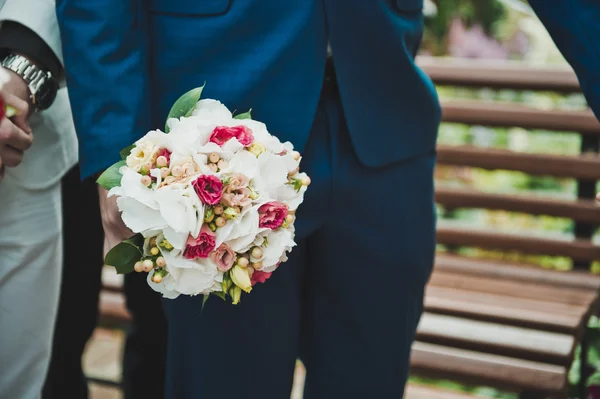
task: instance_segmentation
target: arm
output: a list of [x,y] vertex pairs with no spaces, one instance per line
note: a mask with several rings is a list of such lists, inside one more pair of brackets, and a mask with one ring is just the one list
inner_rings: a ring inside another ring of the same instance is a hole
[[58,0],[56,7],[62,42],[67,82],[80,149],[80,162],[82,178],[90,177],[118,161],[120,149],[130,145],[150,129],[149,107],[147,99],[146,36],[143,25],[142,0]]
[[600,119],[600,2],[596,0],[528,0],[531,5],[552,36],[557,46],[576,73],[583,91],[589,104],[596,116]]
[[[118,160],[120,150],[132,144],[150,129],[146,63],[146,34],[142,22],[144,18],[142,5],[145,0],[57,0],[58,21],[61,33],[67,82],[79,144],[81,178],[86,178],[100,172]],[[121,220],[115,197],[107,198],[107,191],[99,186],[99,193],[102,221],[105,234],[105,252],[119,242],[133,234]]]

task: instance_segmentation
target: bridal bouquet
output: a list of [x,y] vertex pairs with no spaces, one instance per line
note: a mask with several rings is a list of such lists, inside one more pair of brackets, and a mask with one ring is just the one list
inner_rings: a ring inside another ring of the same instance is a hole
[[289,142],[281,143],[279,139],[269,133],[265,124],[251,119],[250,112],[235,116],[219,101],[200,98],[202,87],[184,94],[171,108],[164,132],[157,130],[149,132],[134,144],[121,152],[122,160],[111,167],[98,179],[98,183],[109,190],[109,196],[117,196],[117,203],[124,223],[136,234],[113,248],[106,256],[106,264],[116,267],[118,273],[147,272],[149,286],[167,298],[175,298],[180,295],[216,295],[225,300],[230,296],[233,304],[239,303],[242,292],[250,293],[254,284],[265,282],[281,263],[287,260],[287,254],[294,246],[294,215],[310,182],[308,175],[299,172],[300,155]]

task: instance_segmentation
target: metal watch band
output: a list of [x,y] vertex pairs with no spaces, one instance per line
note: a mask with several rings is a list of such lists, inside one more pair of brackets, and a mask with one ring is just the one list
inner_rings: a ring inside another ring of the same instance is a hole
[[43,85],[47,84],[49,80],[53,79],[52,75],[49,71],[45,71],[39,68],[25,57],[17,54],[10,54],[0,62],[1,66],[11,70],[23,78],[27,84],[30,90],[32,103],[36,109],[36,111],[45,109],[44,104],[40,104],[37,100],[37,95],[40,91]]

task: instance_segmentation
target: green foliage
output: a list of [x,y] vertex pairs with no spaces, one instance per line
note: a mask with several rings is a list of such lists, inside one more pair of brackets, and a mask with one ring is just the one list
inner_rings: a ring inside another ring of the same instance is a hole
[[[195,107],[201,96],[204,86],[195,88],[187,92],[180,97],[173,105],[168,115],[167,120],[173,118],[177,119],[183,117],[187,117],[191,115]],[[165,132],[168,133],[169,131],[168,125],[165,122]]]
[[108,252],[105,258],[105,264],[115,267],[115,268],[119,274],[125,274],[133,271],[135,263],[141,260],[143,253],[143,247],[144,239],[142,235],[138,233],[130,238],[117,245]]
[[107,190],[110,190],[111,188],[120,186],[122,176],[120,172],[120,168],[126,164],[124,160],[122,160],[114,164],[104,171],[101,175],[97,180],[98,184]]

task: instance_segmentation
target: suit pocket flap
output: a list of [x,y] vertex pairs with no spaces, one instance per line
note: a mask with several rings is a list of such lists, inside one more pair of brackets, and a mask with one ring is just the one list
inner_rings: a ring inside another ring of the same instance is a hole
[[220,15],[227,12],[231,4],[232,0],[150,0],[150,11],[154,13],[167,14],[210,16]]

